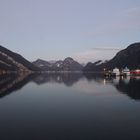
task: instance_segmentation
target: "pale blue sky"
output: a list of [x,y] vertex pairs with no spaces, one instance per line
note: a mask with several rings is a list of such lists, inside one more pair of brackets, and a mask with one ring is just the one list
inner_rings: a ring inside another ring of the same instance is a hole
[[[121,49],[126,48],[129,44],[140,41],[140,0],[0,0],[0,44],[8,48],[9,49],[19,53],[31,61],[40,58],[48,60],[59,59],[63,59],[68,56],[72,56],[73,57],[81,62],[94,61],[100,59],[108,59],[112,57],[118,50],[111,50],[114,49]],[[93,49],[96,48],[110,48],[112,49],[103,50]]]

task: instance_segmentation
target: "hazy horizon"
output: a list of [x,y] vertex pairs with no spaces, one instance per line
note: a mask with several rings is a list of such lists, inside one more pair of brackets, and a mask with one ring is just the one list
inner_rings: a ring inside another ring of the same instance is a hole
[[15,0],[11,1],[7,0],[1,0],[0,5],[0,16],[1,20],[0,27],[0,44],[5,47],[11,50],[20,54],[30,61],[34,61],[39,58],[46,60],[61,60],[67,57],[71,57],[80,62],[81,63],[86,63],[89,61],[94,62],[97,60],[108,60],[112,58],[118,51],[125,48],[132,43],[139,42],[140,30],[140,0],[117,0],[119,1],[111,0],[70,0],[72,1],[64,0]]

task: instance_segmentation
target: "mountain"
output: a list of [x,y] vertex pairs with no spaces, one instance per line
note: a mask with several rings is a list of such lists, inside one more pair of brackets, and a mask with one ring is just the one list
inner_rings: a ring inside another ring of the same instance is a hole
[[118,52],[115,57],[110,60],[105,62],[98,65],[97,65],[94,63],[89,63],[84,67],[84,71],[103,71],[104,67],[106,69],[112,69],[116,67],[120,69],[127,67],[130,69],[136,69],[140,68],[140,43],[136,43],[129,45],[127,48]]
[[51,64],[49,61],[47,61],[39,59],[33,62],[33,64],[35,64],[38,68],[39,66],[42,70],[47,71],[81,71],[83,68],[83,66],[76,61],[69,57],[65,58],[67,59],[52,62],[51,60]]
[[25,59],[25,58],[18,54],[7,49],[2,46],[0,46],[0,70],[3,71],[1,70],[8,71],[38,71],[41,69],[37,67],[36,66]]
[[50,62],[40,59],[35,60],[37,61],[31,62],[42,70],[50,70],[50,69],[52,65]]

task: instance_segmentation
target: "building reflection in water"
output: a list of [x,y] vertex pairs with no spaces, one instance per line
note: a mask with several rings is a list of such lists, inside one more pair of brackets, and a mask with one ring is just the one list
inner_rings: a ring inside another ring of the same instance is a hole
[[119,83],[115,85],[116,89],[122,93],[123,93],[127,95],[131,98],[136,100],[140,100],[140,81],[139,77],[132,77],[130,78],[126,79],[128,78],[122,79],[120,77]]
[[107,85],[108,84],[112,85],[120,92],[127,95],[128,96],[132,99],[136,100],[140,100],[140,76],[138,77],[134,77],[130,76],[126,77],[119,77],[121,76],[115,77],[104,77],[103,75],[91,73],[86,73],[88,74],[84,74],[86,78],[90,81],[94,80],[95,81],[101,84]]

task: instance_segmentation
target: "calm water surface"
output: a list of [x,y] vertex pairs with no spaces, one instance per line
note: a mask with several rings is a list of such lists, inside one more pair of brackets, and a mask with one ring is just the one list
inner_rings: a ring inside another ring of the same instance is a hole
[[116,78],[105,78],[100,76],[88,74],[83,75],[79,74],[66,73],[64,74],[26,75],[19,76],[15,75],[0,76],[0,139],[3,140],[69,140],[101,140],[105,139],[112,140],[140,140],[140,77]]

